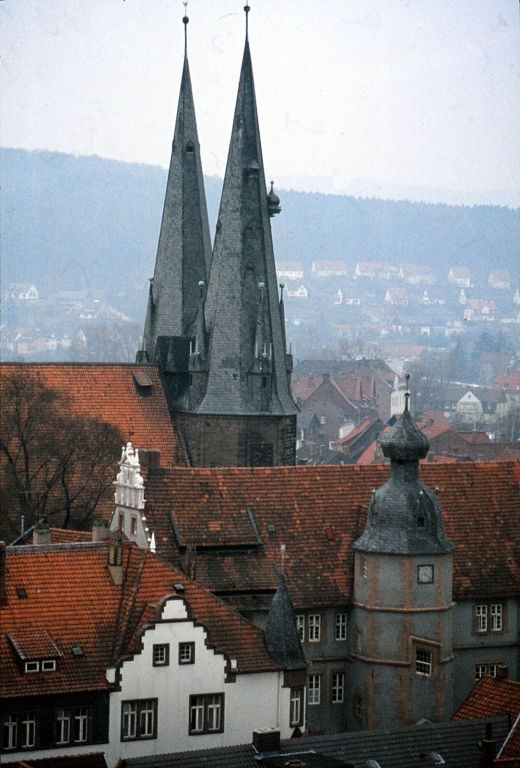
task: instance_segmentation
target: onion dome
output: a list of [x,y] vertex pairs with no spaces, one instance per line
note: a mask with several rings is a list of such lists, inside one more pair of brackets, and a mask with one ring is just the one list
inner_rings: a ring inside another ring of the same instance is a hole
[[399,419],[387,435],[383,436],[380,442],[383,454],[387,458],[394,459],[400,461],[417,461],[425,458],[429,450],[430,445],[427,436],[416,426],[411,417],[408,407],[409,393],[405,393],[405,410]]
[[268,208],[269,216],[272,217],[280,213],[281,211],[280,200],[274,191],[274,183],[275,182],[271,181],[271,189],[267,196],[268,204]]

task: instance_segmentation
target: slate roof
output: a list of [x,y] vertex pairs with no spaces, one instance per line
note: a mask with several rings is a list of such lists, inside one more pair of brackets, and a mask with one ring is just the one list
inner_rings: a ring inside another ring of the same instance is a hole
[[[352,542],[363,532],[372,491],[388,480],[389,465],[330,465],[311,467],[242,468],[150,470],[146,487],[147,513],[150,529],[155,533],[158,553],[177,564],[184,560],[184,546],[197,544],[196,577],[198,582],[220,594],[242,596],[263,592],[272,596],[277,586],[271,563],[280,561],[280,545],[286,544],[285,572],[289,593],[297,607],[344,604],[351,599],[353,562]],[[520,462],[439,464],[424,462],[419,469],[419,478],[431,489],[436,491],[443,508],[446,535],[457,547],[454,556],[454,599],[520,596],[520,527],[518,523],[518,499],[520,495]],[[210,530],[206,520],[220,520],[218,529]],[[252,546],[257,530],[261,543]],[[228,536],[233,536],[233,546],[228,545]]]
[[520,683],[509,679],[485,675],[479,680],[452,719],[457,720],[467,720],[473,718],[482,718],[503,715],[508,715],[512,724],[520,714]]
[[[147,551],[141,550],[128,541],[123,548],[123,586],[115,587],[107,567],[109,539],[99,543],[7,547],[6,605],[0,607],[0,666],[2,670],[0,695],[6,697],[107,690],[111,688],[105,676],[106,668],[139,648],[139,630],[154,619],[156,608],[164,597],[175,592],[174,584],[182,583],[185,588],[181,595],[186,601],[189,617],[207,628],[210,646],[236,660],[239,673],[274,670],[281,668],[267,654],[263,633],[228,605]],[[57,656],[49,642],[58,647],[59,655],[56,671],[25,674],[15,659],[33,658],[35,654],[48,658]],[[83,656],[75,656],[71,650],[77,645],[83,650]],[[24,653],[16,654],[16,647],[20,647]]]
[[[6,376],[16,373],[37,377],[45,386],[63,392],[71,398],[71,409],[78,415],[96,417],[103,421],[118,427],[126,440],[131,440],[142,449],[153,448],[161,451],[161,466],[187,465],[181,441],[172,425],[158,371],[153,367],[134,364],[109,364],[67,363],[57,364],[35,363],[1,363],[0,368],[0,381]],[[144,370],[153,383],[147,396],[139,396],[134,381],[134,375]],[[117,466],[119,455],[114,457],[114,466]],[[0,397],[0,409],[3,401]]]
[[[425,757],[432,752],[438,752],[450,768],[475,768],[479,763],[480,753],[476,742],[484,738],[486,722],[492,722],[493,736],[500,745],[509,731],[507,717],[497,717],[486,720],[473,720],[444,723],[429,723],[396,729],[381,728],[375,731],[361,731],[281,741],[282,755],[310,750],[319,755],[334,757],[365,768],[367,759],[377,760],[382,768],[425,768]],[[125,763],[128,768],[219,768],[250,768],[261,765],[251,744],[230,747],[127,759]]]

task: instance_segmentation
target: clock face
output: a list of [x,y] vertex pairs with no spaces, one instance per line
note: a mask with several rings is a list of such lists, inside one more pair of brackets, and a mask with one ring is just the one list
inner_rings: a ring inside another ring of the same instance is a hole
[[418,583],[433,583],[433,565],[418,565]]

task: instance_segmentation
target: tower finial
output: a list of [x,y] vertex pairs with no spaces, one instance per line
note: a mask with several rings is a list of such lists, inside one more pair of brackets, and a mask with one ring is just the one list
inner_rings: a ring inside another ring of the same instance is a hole
[[187,56],[187,26],[189,22],[189,18],[187,15],[187,7],[188,3],[187,0],[184,0],[183,4],[185,10],[184,15],[182,20],[184,25],[184,37],[185,47],[184,54],[186,58]]
[[250,9],[250,7],[248,3],[245,4],[244,9],[246,16],[246,42],[248,39],[248,16]]
[[406,372],[405,376],[406,380],[406,389],[404,397],[405,397],[405,411],[409,411],[409,403],[410,393],[409,389],[410,373]]

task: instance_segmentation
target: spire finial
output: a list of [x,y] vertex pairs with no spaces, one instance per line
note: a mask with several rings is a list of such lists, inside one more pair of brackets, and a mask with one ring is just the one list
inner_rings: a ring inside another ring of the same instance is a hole
[[249,4],[246,3],[245,7],[244,5],[244,9],[246,16],[246,42],[248,39],[248,16],[250,9],[250,8]]
[[405,398],[405,411],[409,411],[409,400],[410,396],[409,387],[410,373],[406,372],[405,376],[406,380],[406,391],[404,396]]
[[183,1],[184,8],[185,10],[184,15],[182,20],[184,25],[184,35],[185,49],[184,54],[186,58],[187,56],[187,26],[189,22],[189,18],[187,15],[187,7],[188,3],[187,0]]

